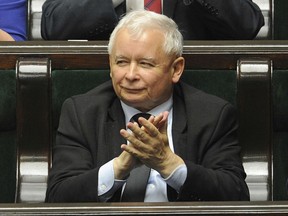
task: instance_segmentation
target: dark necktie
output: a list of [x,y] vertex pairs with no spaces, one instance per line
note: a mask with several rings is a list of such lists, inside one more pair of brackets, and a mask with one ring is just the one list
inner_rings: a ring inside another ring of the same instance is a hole
[[138,120],[140,116],[141,117],[142,117],[148,120],[151,115],[152,114],[146,113],[138,113],[133,116],[132,117],[130,120],[130,122],[137,122],[140,127],[141,125]]
[[144,6],[145,10],[153,11],[160,14],[162,13],[161,2],[161,0],[144,0]]
[[[144,165],[142,165],[138,167],[133,169],[130,173],[130,175],[127,180],[125,188],[123,192],[121,201],[124,202],[143,202],[145,197],[146,188],[148,180],[150,173],[150,168]],[[133,122],[137,122],[140,127],[140,125],[138,122],[139,117],[143,117],[147,119],[152,115],[145,113],[138,113],[132,117],[130,121]]]

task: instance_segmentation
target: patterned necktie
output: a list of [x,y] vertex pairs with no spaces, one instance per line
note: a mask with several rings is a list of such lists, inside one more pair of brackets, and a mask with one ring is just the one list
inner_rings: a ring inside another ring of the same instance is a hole
[[[130,175],[127,180],[125,188],[122,195],[121,202],[143,202],[145,198],[146,188],[148,180],[150,173],[150,168],[144,165],[142,165],[138,167],[133,169],[130,173]],[[131,118],[130,122],[137,122],[139,126],[141,126],[138,121],[139,117],[143,117],[147,119],[151,116],[150,114],[146,113],[138,113]]]
[[162,13],[161,1],[163,0],[144,0],[144,6],[145,10],[153,11],[160,14]]

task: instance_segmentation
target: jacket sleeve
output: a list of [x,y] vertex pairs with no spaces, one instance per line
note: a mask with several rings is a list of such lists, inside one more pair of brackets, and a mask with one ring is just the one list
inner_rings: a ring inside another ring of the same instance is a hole
[[107,39],[114,28],[118,21],[118,17],[113,6],[112,0],[46,0],[42,7],[41,32],[42,38],[48,40],[67,40],[80,39],[85,40],[100,39]]
[[250,0],[195,0],[194,4],[195,3],[199,9],[198,17],[200,22],[205,26],[207,30],[207,34],[210,35],[210,39],[236,39],[240,40],[249,39],[254,39],[263,25],[264,25],[264,18],[262,13],[259,7],[254,3]]
[[236,120],[235,110],[230,104],[226,104],[220,112],[215,122],[214,120],[201,129],[203,134],[198,139],[198,151],[199,156],[196,162],[189,161],[185,161],[187,168],[187,179],[182,187],[178,197],[178,201],[234,201],[249,200],[249,191],[245,181],[246,174],[245,173],[242,164],[239,145],[237,135],[238,123]]
[[91,152],[86,143],[81,126],[80,126],[76,108],[72,99],[68,99],[63,105],[58,129],[56,139],[56,143],[53,149],[53,165],[51,170],[50,170],[46,195],[46,202],[78,202],[89,201],[98,202],[98,173],[99,167],[94,167]]

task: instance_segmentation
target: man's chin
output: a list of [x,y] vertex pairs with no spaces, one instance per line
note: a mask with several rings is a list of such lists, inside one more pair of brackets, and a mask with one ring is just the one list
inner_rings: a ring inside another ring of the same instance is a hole
[[126,104],[133,107],[135,106],[139,106],[141,104],[146,103],[142,101],[144,100],[130,99],[132,98],[126,99],[128,98],[121,98],[122,101]]
[[147,100],[134,99],[130,98],[126,99],[128,98],[121,98],[122,101],[126,104],[131,107],[133,107],[137,109],[142,108],[146,106],[147,106]]

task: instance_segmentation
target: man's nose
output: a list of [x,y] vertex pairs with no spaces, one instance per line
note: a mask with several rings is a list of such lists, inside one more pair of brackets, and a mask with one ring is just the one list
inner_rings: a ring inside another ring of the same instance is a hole
[[127,78],[130,79],[135,79],[137,77],[138,73],[138,68],[137,63],[131,63],[129,69],[129,70],[126,75]]

